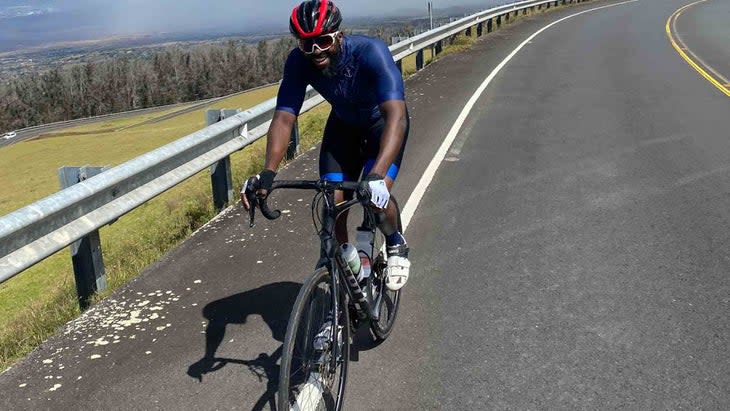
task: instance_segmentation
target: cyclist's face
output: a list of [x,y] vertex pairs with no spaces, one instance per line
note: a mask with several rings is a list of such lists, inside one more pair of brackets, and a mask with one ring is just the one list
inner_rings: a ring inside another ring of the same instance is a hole
[[[323,50],[316,45],[312,47],[308,45],[309,47],[307,51],[313,51],[310,53],[305,55],[315,67],[320,70],[326,70],[330,65],[334,56],[336,56],[340,49],[342,37],[342,33],[337,33],[334,37],[334,42],[330,47]],[[322,44],[326,44],[326,42],[321,42]]]

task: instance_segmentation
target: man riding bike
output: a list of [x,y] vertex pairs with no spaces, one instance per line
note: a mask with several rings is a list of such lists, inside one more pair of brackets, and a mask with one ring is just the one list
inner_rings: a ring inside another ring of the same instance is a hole
[[[391,190],[400,168],[409,130],[409,122],[402,77],[386,44],[377,39],[363,36],[345,35],[339,29],[342,19],[340,11],[331,0],[308,0],[293,9],[290,19],[290,31],[299,42],[299,47],[291,51],[285,64],[283,79],[278,93],[276,110],[269,128],[264,169],[245,183],[241,193],[243,205],[248,210],[250,205],[245,195],[246,191],[255,192],[260,199],[267,195],[289,143],[290,136],[303,102],[307,85],[311,85],[331,104],[332,109],[325,127],[319,160],[320,179],[333,181],[358,181],[359,177],[369,187],[373,204],[379,215],[378,227],[386,238],[388,272],[387,287],[393,290],[400,289],[407,281],[409,272],[408,247],[402,234],[396,230],[399,213],[397,205],[389,199]],[[335,228],[337,240],[341,245],[348,241],[347,214],[343,213],[338,220]],[[336,192],[335,199],[338,203],[346,200],[344,192]]]

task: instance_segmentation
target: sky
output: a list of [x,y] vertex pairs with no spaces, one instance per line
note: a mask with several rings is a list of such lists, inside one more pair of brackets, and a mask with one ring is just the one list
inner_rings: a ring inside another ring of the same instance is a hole
[[[176,33],[182,32],[195,33],[250,33],[260,31],[264,34],[288,32],[288,18],[291,10],[300,1],[284,0],[0,0],[0,51],[20,48],[45,42],[102,38],[114,35]],[[399,0],[388,2],[381,0],[341,0],[335,2],[341,10],[346,24],[348,17],[403,15],[405,11],[422,11],[426,15],[426,0]],[[484,3],[485,8],[496,0],[434,0],[435,8]]]
[[[96,18],[99,24],[107,26],[111,32],[136,32],[186,30],[197,26],[256,27],[267,25],[278,26],[286,30],[287,19],[291,9],[300,2],[288,0],[104,0],[0,0],[0,10],[11,8],[26,7],[51,13],[75,15],[84,19]],[[426,0],[397,0],[393,2],[385,2],[381,0],[341,0],[336,3],[345,17],[397,14],[404,9],[426,10]],[[466,0],[436,0],[436,8],[475,2]]]

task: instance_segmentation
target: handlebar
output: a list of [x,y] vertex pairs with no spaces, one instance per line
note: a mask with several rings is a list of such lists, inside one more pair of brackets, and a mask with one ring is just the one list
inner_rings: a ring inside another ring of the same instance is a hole
[[324,180],[281,180],[273,182],[271,190],[269,190],[266,196],[262,198],[257,197],[254,192],[245,192],[250,205],[249,211],[250,227],[254,227],[255,206],[258,204],[262,214],[269,220],[275,220],[281,216],[280,210],[271,210],[268,205],[267,201],[268,197],[274,190],[281,189],[291,189],[314,190],[321,192],[333,192],[336,190],[350,191],[356,193],[358,201],[365,203],[370,202],[370,193],[367,184],[362,184],[358,182],[344,181],[346,182],[335,182]]

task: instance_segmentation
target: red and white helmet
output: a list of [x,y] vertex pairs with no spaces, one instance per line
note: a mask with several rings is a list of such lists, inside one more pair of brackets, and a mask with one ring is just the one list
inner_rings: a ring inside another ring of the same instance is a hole
[[309,0],[303,2],[298,6],[293,9],[290,21],[290,31],[296,38],[301,39],[311,38],[338,31],[340,25],[342,21],[342,17],[339,10],[332,1],[326,0]]

